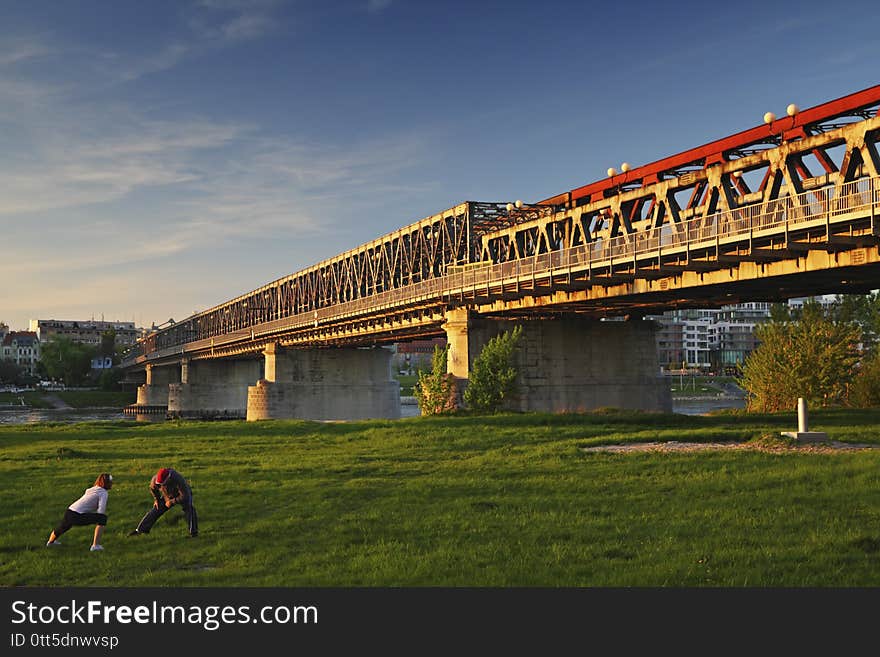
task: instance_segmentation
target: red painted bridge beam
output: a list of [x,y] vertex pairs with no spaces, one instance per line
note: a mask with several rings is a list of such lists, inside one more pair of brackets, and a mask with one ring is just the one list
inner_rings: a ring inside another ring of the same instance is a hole
[[799,112],[793,117],[776,118],[771,124],[764,124],[684,152],[615,175],[538,202],[538,205],[566,205],[584,198],[591,198],[630,182],[640,181],[644,185],[659,181],[660,174],[702,161],[706,165],[728,161],[727,154],[733,151],[768,142],[771,137],[780,136],[786,141],[806,137],[805,127],[844,116],[880,104],[880,84]]

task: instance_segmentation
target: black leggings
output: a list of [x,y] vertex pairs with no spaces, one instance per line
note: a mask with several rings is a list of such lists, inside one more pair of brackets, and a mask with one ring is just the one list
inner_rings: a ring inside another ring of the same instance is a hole
[[73,526],[90,525],[97,525],[104,526],[108,523],[106,514],[98,513],[87,513],[83,514],[67,509],[62,520],[54,530],[56,537],[61,535]]
[[[159,518],[168,510],[163,501],[160,501],[155,505],[144,515],[137,528],[138,532],[143,533],[148,533]],[[198,524],[197,513],[190,497],[181,501],[179,504],[186,518],[190,535],[195,536],[198,534]]]

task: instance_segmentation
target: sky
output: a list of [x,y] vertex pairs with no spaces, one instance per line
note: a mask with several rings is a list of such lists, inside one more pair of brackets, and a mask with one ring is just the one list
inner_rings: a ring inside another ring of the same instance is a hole
[[789,102],[808,108],[880,83],[880,5],[874,0],[775,2],[509,2],[388,0],[247,0],[56,1],[0,2],[0,321],[24,331],[30,319],[102,319],[148,326],[187,317],[465,201],[537,201],[603,178],[608,167],[645,164],[760,124],[765,111],[783,115]]

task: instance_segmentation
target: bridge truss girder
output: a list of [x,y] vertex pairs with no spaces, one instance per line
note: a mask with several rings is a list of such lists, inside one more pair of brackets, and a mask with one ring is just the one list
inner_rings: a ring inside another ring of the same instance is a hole
[[509,261],[627,234],[650,233],[669,225],[678,227],[692,219],[756,204],[766,209],[779,200],[812,191],[817,202],[839,195],[842,186],[851,181],[880,175],[880,117],[880,85],[835,101],[652,164],[639,167],[534,204],[519,212],[507,227],[479,237],[480,260],[493,263]]
[[[126,359],[143,363],[148,355],[172,358],[185,352],[195,358],[251,353],[272,340],[294,345],[375,344],[440,334],[444,309],[465,304],[492,312],[548,305],[547,313],[563,310],[605,314],[651,306],[654,311],[680,303],[664,289],[689,281],[695,271],[721,280],[725,264],[754,259],[798,262],[802,250],[817,263],[815,250],[861,252],[871,266],[854,269],[877,275],[873,251],[861,248],[878,237],[876,212],[833,228],[828,220],[793,235],[775,236],[764,242],[744,238],[721,245],[717,238],[722,215],[741,215],[747,222],[783,211],[793,215],[830,213],[837,202],[869,193],[877,204],[880,161],[878,157],[880,90],[880,85],[796,115],[522,208],[506,209],[502,204],[467,202],[408,226],[149,335]],[[617,254],[628,243],[659,246],[653,263],[651,255],[607,261],[566,281],[552,266],[545,280],[523,278],[485,289],[452,284],[457,275],[512,263],[532,262],[585,248],[589,259],[607,249]],[[671,236],[684,244],[715,227],[715,250],[660,252]],[[708,295],[704,303],[720,303],[723,297]],[[813,293],[830,286],[818,279]],[[648,294],[645,281],[658,285]],[[641,302],[632,295],[646,293]]]
[[147,337],[144,344],[147,351],[163,350],[175,345],[196,342],[237,332],[250,327],[318,311],[341,304],[368,300],[376,295],[440,277],[453,267],[475,261],[473,233],[482,234],[507,220],[501,203],[466,202],[437,215],[419,221],[304,270],[267,284],[258,289],[188,318]]

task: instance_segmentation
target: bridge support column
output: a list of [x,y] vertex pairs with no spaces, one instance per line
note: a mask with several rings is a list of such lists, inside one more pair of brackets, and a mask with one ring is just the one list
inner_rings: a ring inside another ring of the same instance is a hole
[[524,327],[515,363],[518,374],[519,398],[511,403],[509,410],[547,412],[579,412],[609,407],[671,412],[672,402],[668,384],[660,375],[655,340],[655,324],[646,321],[604,322],[572,317],[553,319],[507,321],[482,319],[472,316],[464,323],[458,314],[445,325],[450,346],[446,370],[458,378],[462,391],[475,359],[491,338],[518,325]]
[[186,359],[181,362],[181,383],[171,383],[168,388],[168,416],[174,418],[201,419],[242,419],[246,417],[248,386],[260,377],[261,362],[252,358],[236,360],[203,360],[193,361]]
[[159,367],[152,364],[145,365],[146,373],[146,383],[138,387],[136,406],[143,409],[149,409],[154,412],[164,411],[168,405],[169,384],[179,378],[179,369],[174,366],[165,366]]
[[265,378],[248,388],[247,405],[247,420],[274,419],[348,420],[374,418],[400,418],[400,391],[398,382],[391,375],[391,351],[383,348],[335,348],[282,350],[278,345],[270,345],[265,351]]
[[470,369],[473,360],[471,356],[472,348],[481,348],[482,345],[476,344],[478,340],[473,340],[471,318],[471,313],[465,308],[457,308],[447,311],[443,328],[446,333],[448,349],[447,358],[447,373],[453,375],[455,387],[455,405],[460,408],[463,404],[462,396],[468,382]]

